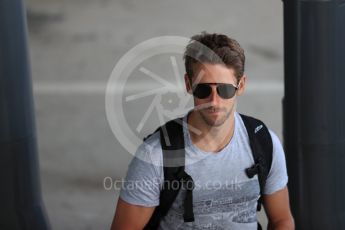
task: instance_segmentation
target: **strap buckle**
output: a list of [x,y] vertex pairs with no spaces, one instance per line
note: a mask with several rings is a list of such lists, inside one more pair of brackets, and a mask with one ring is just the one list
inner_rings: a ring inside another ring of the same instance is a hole
[[246,173],[249,178],[253,178],[255,176],[253,175],[259,174],[260,169],[260,165],[261,164],[257,163],[252,166],[246,169],[245,170]]

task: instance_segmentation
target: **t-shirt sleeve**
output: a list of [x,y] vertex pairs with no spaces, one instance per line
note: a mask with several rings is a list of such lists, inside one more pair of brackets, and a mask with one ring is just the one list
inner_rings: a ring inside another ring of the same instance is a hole
[[159,166],[153,164],[152,162],[150,150],[144,146],[146,144],[142,144],[138,149],[135,155],[129,165],[126,177],[121,188],[120,197],[123,200],[131,204],[144,206],[148,207],[159,206],[159,201],[160,189],[162,181],[161,176],[159,172]]
[[271,138],[272,136],[273,148],[272,163],[270,171],[268,175],[264,191],[264,194],[271,194],[282,189],[287,185],[288,179],[287,171],[286,166],[285,154],[281,143],[279,139],[276,134],[272,131],[270,129]]

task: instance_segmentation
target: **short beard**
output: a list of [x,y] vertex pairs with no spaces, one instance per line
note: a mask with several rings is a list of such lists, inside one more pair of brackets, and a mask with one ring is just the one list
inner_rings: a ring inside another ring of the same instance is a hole
[[[225,115],[221,117],[218,119],[214,120],[208,119],[208,117],[207,116],[203,114],[203,110],[207,110],[205,109],[199,111],[199,113],[201,117],[208,126],[213,127],[219,127],[224,124],[226,120],[230,117],[233,110],[233,106],[229,111],[226,111]],[[206,109],[209,109],[213,107],[210,107]]]

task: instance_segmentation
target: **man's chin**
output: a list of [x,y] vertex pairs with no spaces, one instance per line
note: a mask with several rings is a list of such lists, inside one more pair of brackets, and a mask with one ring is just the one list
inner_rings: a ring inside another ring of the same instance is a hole
[[208,114],[201,114],[201,116],[205,122],[208,126],[217,127],[218,127],[224,124],[225,120],[226,120],[225,117],[216,117],[211,115],[211,116]]

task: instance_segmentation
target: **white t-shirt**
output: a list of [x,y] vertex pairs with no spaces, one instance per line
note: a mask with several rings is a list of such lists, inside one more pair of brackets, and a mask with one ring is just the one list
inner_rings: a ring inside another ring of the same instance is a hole
[[[234,134],[230,142],[219,152],[215,153],[205,152],[197,148],[192,142],[185,124],[183,128],[186,154],[185,163],[185,170],[193,179],[195,186],[193,193],[193,207],[195,222],[185,223],[183,219],[183,202],[186,191],[182,188],[168,213],[161,221],[159,229],[165,230],[172,229],[213,229],[238,229],[242,230],[249,229],[257,229],[257,201],[260,196],[260,190],[257,175],[252,178],[248,178],[245,172],[246,168],[251,167],[254,163],[247,132],[239,113],[235,112],[235,125]],[[162,164],[163,160],[159,132],[157,132],[140,145],[128,169],[127,175],[119,196],[128,203],[150,207],[159,205],[160,190],[164,177]],[[273,153],[272,164],[263,194],[271,194],[285,187],[288,180],[284,152],[278,137],[270,130],[273,143]],[[187,114],[184,119],[186,125]]]

